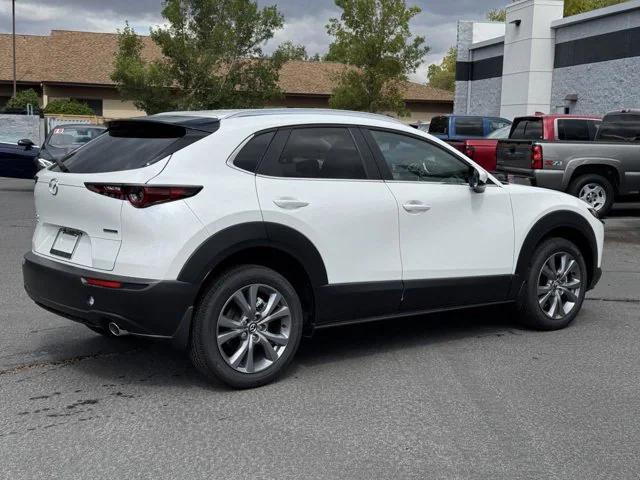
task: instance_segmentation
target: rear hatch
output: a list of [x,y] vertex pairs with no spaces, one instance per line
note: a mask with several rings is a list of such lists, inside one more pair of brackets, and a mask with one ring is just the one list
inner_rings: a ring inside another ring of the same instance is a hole
[[111,122],[108,132],[89,142],[62,160],[61,165],[56,165],[39,173],[34,191],[37,221],[32,247],[35,253],[64,262],[101,270],[113,270],[122,239],[122,210],[124,200],[97,193],[87,188],[87,184],[130,185],[144,184],[159,174],[170,159],[172,153],[210,133],[152,117],[144,117],[140,119]]

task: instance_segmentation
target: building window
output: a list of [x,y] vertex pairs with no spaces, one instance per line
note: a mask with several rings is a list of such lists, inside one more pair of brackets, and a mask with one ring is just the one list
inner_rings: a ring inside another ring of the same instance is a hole
[[75,100],[81,103],[86,103],[93,111],[95,115],[99,116],[103,116],[103,99],[75,98]]

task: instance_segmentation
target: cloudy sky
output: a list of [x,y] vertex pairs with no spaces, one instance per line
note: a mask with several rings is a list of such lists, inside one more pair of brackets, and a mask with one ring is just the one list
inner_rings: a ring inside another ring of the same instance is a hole
[[[53,29],[64,29],[88,31],[115,32],[127,19],[139,34],[148,34],[149,28],[162,22],[160,14],[162,0],[16,0],[16,32],[27,34],[46,34]],[[423,10],[413,21],[412,30],[415,35],[424,35],[431,50],[420,69],[412,76],[412,80],[424,82],[426,78],[426,68],[431,63],[438,63],[451,45],[456,42],[456,23],[458,19],[471,20],[483,19],[487,10],[504,6],[509,0],[408,0],[409,4],[419,5]],[[276,4],[285,17],[285,27],[276,33],[275,38],[266,45],[265,50],[270,51],[283,41],[288,40],[305,45],[310,54],[327,52],[329,41],[324,27],[328,19],[338,13],[333,0],[257,0],[262,5]],[[0,0],[0,32],[11,32],[11,0]]]

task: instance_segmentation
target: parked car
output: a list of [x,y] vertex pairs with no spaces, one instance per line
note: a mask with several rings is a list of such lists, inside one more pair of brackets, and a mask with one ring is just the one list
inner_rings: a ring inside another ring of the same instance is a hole
[[331,110],[261,109],[249,110],[171,113],[111,122],[108,132],[67,156],[61,164],[39,172],[34,193],[38,219],[30,252],[23,259],[24,287],[32,299],[46,309],[82,323],[101,334],[150,336],[169,339],[187,348],[195,366],[209,378],[217,378],[236,388],[254,387],[273,380],[291,362],[304,332],[338,325],[488,304],[516,303],[521,321],[532,327],[549,331],[567,326],[579,312],[586,292],[599,281],[604,227],[584,202],[560,192],[503,184],[448,144],[385,116]]
[[[498,147],[497,171],[507,175],[509,180],[567,192],[587,202],[602,218],[608,214],[614,201],[625,196],[632,196],[636,198],[640,191],[640,111],[626,110],[607,114],[597,129],[594,120],[587,120],[580,126],[575,124],[571,126],[572,130],[581,132],[579,140],[550,142],[537,139],[500,141]],[[596,129],[595,141],[587,141]]]
[[491,172],[496,170],[498,140],[511,139],[515,140],[533,137],[540,137],[539,139],[549,142],[573,140],[593,140],[601,119],[599,117],[575,115],[549,115],[540,114],[533,116],[515,118],[513,124],[490,134],[487,139],[476,139],[448,142]]
[[472,139],[461,141],[453,141],[447,142],[452,146],[480,165],[487,170],[491,172],[495,171],[496,167],[496,152],[498,140],[508,138],[511,128],[510,126],[506,126],[489,134],[487,138],[483,139]]
[[39,148],[29,139],[22,139],[14,143],[4,142],[0,142],[0,177],[5,177],[29,179],[33,179],[37,170],[34,163],[39,153]]
[[432,118],[429,128],[428,133],[444,141],[449,141],[464,140],[474,138],[485,138],[494,131],[505,127],[511,125],[510,121],[506,119],[497,117],[470,116],[464,115],[445,115]]
[[61,159],[70,152],[76,149],[105,132],[107,127],[99,125],[77,124],[65,124],[54,127],[47,136],[43,144],[38,157],[36,166],[38,170],[52,165],[56,159]]

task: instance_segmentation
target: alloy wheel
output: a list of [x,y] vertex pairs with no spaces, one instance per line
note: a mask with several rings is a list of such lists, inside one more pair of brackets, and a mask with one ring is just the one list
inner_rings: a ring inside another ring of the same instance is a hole
[[604,187],[596,183],[587,183],[580,189],[578,197],[582,200],[588,204],[597,211],[601,210],[606,203],[607,199],[607,195]]
[[291,313],[286,301],[279,291],[270,286],[262,284],[251,284],[236,291],[225,303],[218,318],[216,335],[218,348],[226,363],[235,370],[244,373],[256,373],[267,369],[281,357],[287,346],[291,329]]
[[581,274],[579,264],[571,254],[566,252],[559,252],[551,255],[544,263],[540,271],[538,278],[537,293],[539,306],[546,315],[552,319],[559,320],[571,313],[578,303],[582,284]]

